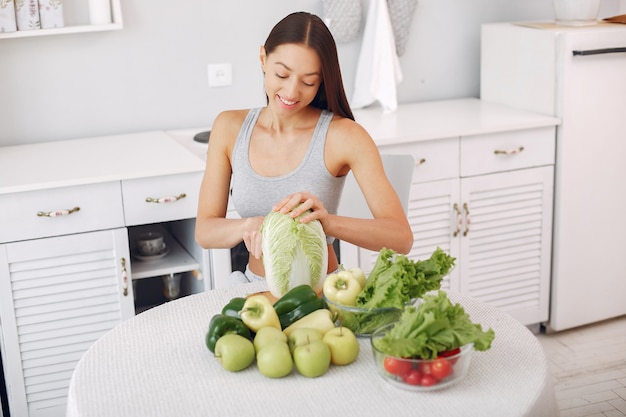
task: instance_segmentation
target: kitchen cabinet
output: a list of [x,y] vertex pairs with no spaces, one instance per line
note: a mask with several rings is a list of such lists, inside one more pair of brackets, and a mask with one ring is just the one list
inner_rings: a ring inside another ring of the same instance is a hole
[[64,415],[67,389],[74,367],[85,351],[101,336],[123,320],[134,315],[132,288],[129,284],[130,261],[126,230],[123,228],[16,242],[0,245],[0,311],[3,327],[3,342],[2,349],[5,360],[5,377],[9,392],[11,416],[45,416]]
[[[535,325],[547,319],[549,298],[554,147],[556,119],[536,115],[533,124],[532,114],[517,113],[503,106],[494,108],[474,100],[462,100],[445,105],[438,103],[433,107],[415,107],[411,113],[390,116],[391,120],[370,120],[367,113],[357,113],[357,118],[372,134],[382,154],[412,154],[416,162],[407,215],[414,233],[414,245],[408,256],[414,259],[427,259],[438,246],[457,259],[455,268],[444,281],[443,287],[456,290],[501,308],[526,325]],[[341,242],[341,262],[347,265],[357,264],[367,272],[371,270],[378,253],[354,247]],[[466,120],[467,115],[474,113],[478,116],[475,120]],[[437,128],[436,123],[442,120],[448,123]]]
[[77,1],[69,1],[65,0],[63,3],[66,26],[59,28],[53,28],[26,30],[10,32],[0,32],[0,39],[6,39],[39,36],[46,36],[64,34],[69,34],[104,31],[119,30],[123,28],[121,5],[121,0],[111,0],[111,24],[91,24],[87,23],[89,11],[88,8],[88,2],[83,0]]
[[[11,416],[64,416],[67,391],[74,366],[95,340],[124,320],[136,314],[132,281],[171,273],[194,272],[199,278],[208,267],[199,260],[200,249],[193,247],[193,228],[204,162],[162,132],[146,132],[133,134],[7,147],[0,149],[0,251],[0,349],[2,356]],[[133,256],[133,236],[144,228],[157,228],[165,233],[170,252],[157,262],[139,262]],[[204,284],[194,290],[204,290]]]
[[626,233],[626,218],[619,213],[626,202],[620,183],[626,174],[623,118],[626,113],[626,31],[625,25],[600,22],[596,25],[581,27],[563,27],[550,23],[521,22],[482,25],[481,96],[483,100],[558,117],[563,121],[557,128],[556,145],[553,250],[550,321],[546,325],[549,330],[559,331],[626,314],[626,304],[623,299],[626,292],[626,280],[621,260],[625,252],[623,238]]

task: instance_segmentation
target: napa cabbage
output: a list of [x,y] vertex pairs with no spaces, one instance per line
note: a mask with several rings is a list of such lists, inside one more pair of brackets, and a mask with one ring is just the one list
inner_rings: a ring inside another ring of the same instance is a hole
[[321,291],[323,282],[327,274],[328,260],[328,250],[325,233],[319,220],[314,220],[305,224],[300,222],[300,218],[311,212],[308,211],[295,218],[277,211],[272,211],[265,217],[261,230],[262,239],[263,261],[268,288],[272,295],[279,298],[293,288],[302,284],[309,285],[318,292]]

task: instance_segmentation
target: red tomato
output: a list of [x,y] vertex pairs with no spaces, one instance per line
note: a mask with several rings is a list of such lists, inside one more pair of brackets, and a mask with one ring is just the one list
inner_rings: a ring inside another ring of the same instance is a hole
[[444,379],[449,376],[452,372],[452,364],[447,359],[443,358],[438,358],[433,361],[430,366],[432,375],[435,379],[440,380]]
[[403,377],[403,381],[408,384],[411,385],[420,385],[422,377],[422,376],[418,370],[414,369],[412,369],[408,374]]
[[431,367],[431,363],[429,362],[420,362],[418,368],[420,372],[424,375],[430,375],[432,372]]
[[412,366],[411,362],[392,357],[388,356],[384,358],[384,368],[387,372],[391,374],[396,375],[403,377],[408,374],[411,370]]
[[420,385],[425,386],[431,386],[435,384],[436,384],[437,381],[435,379],[432,375],[422,375],[421,382],[420,380]]
[[459,348],[457,348],[452,350],[441,352],[437,355],[440,357],[447,357],[457,355],[462,350]]
[[[454,356],[459,354],[461,350],[460,348],[457,348],[452,350],[441,352],[438,355],[438,357],[447,357]],[[454,358],[450,360],[452,364],[455,364],[457,362],[458,358]]]

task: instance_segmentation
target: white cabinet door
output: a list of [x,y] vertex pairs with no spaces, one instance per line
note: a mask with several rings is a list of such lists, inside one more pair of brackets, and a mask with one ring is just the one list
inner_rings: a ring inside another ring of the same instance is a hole
[[465,178],[461,182],[461,197],[464,220],[463,230],[461,234],[460,291],[504,310],[525,324],[533,324],[548,320],[553,192],[553,166],[537,168]]
[[[456,290],[501,308],[527,326],[548,320],[549,301],[553,190],[553,166],[542,167],[459,179],[444,180],[412,185],[408,214],[409,221],[414,234],[414,245],[408,256],[413,260],[429,258],[435,248],[439,247],[450,255],[456,258],[456,266],[442,283],[442,288]],[[379,253],[358,248],[358,265],[369,274]]]
[[455,267],[442,283],[442,288],[459,291],[459,263],[460,259],[459,242],[459,235],[462,226],[460,222],[459,191],[459,178],[412,185],[409,207],[408,218],[414,234],[414,243],[408,257],[415,260],[424,260],[430,258],[434,250],[438,247],[456,259]]
[[[429,258],[438,246],[451,256],[458,258],[459,247],[456,230],[461,227],[458,223],[460,219],[455,210],[455,205],[459,200],[459,179],[445,180],[412,184],[410,193],[407,216],[414,235],[414,245],[407,256],[413,260],[424,260]],[[344,259],[344,251],[348,250],[354,246],[342,242],[342,262],[346,268],[357,265],[368,274],[372,269],[378,256],[379,252],[358,248],[358,260],[350,259],[348,264]],[[458,262],[457,267],[445,278],[442,287],[458,290]]]
[[64,416],[68,386],[75,365],[92,343],[122,321],[134,315],[132,287],[129,283],[130,267],[126,228],[18,242],[0,245],[0,320],[2,324],[2,350],[5,360],[5,376],[9,393],[10,412],[12,416]]

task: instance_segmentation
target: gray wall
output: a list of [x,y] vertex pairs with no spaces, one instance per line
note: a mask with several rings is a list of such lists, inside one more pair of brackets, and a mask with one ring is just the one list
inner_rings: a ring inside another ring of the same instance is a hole
[[[237,0],[229,3],[209,0],[187,0],[176,2],[164,0],[122,0],[124,30],[10,39],[0,39],[0,146],[59,140],[129,132],[207,126],[220,111],[227,108],[245,108],[264,104],[265,99],[258,60],[259,48],[272,26],[289,12],[301,10],[322,14],[322,0]],[[399,103],[479,96],[479,42],[480,24],[487,22],[525,20],[554,20],[552,2],[548,0],[418,0],[406,52],[400,59],[405,78],[399,87]],[[351,95],[361,39],[338,45],[346,91]],[[208,88],[206,64],[228,62],[233,66],[233,85],[229,87]],[[603,0],[600,17],[618,15],[626,0]],[[370,0],[362,0],[364,13]]]

